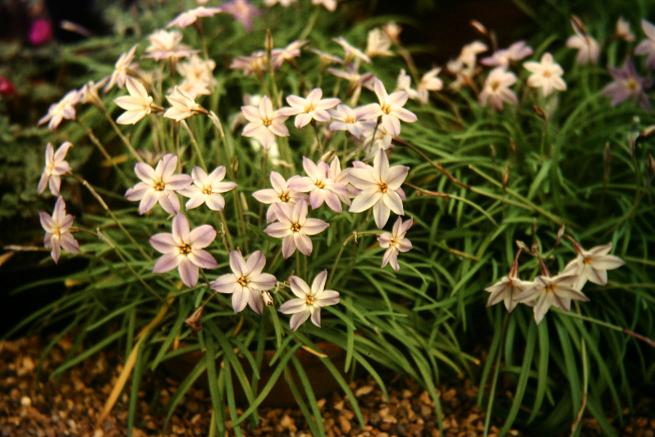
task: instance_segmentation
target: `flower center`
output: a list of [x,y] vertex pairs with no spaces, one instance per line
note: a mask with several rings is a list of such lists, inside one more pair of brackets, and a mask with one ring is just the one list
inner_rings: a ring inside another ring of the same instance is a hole
[[285,203],[289,202],[290,198],[289,193],[287,192],[282,192],[279,196],[280,201]]
[[272,120],[266,117],[262,119],[262,123],[265,127],[269,127],[272,123]]
[[391,111],[391,107],[389,104],[385,103],[381,105],[380,106],[383,113],[389,115]]
[[628,79],[625,84],[627,88],[631,91],[636,91],[638,88],[638,83],[633,79]]
[[246,287],[250,281],[249,280],[245,275],[241,275],[237,280],[237,283],[243,287]]
[[555,293],[555,289],[554,285],[550,284],[549,284],[545,286],[545,291],[551,293]]
[[388,191],[388,185],[384,182],[379,182],[378,184],[379,190],[380,192],[385,193]]
[[356,121],[355,117],[350,115],[345,117],[344,122],[348,124],[354,124]]
[[295,233],[300,232],[301,228],[301,225],[298,223],[292,223],[291,226],[291,231]]
[[165,187],[165,183],[164,182],[160,180],[160,181],[155,182],[154,186],[153,186],[156,191],[164,191]]
[[544,70],[543,73],[543,77],[546,78],[550,78],[552,76],[552,72],[549,70]]
[[308,113],[314,111],[315,109],[315,105],[313,103],[309,103],[305,106],[304,111],[304,112]]
[[583,260],[583,264],[588,265],[592,264],[592,260],[591,257],[584,257]]
[[500,82],[498,81],[492,81],[490,85],[492,91],[497,91],[500,86]]
[[311,294],[307,294],[305,298],[305,304],[308,306],[313,306],[315,302],[315,297]]
[[206,195],[211,195],[213,192],[212,188],[209,184],[202,189],[202,193]]
[[314,185],[320,189],[324,189],[326,185],[325,184],[322,180],[316,180]]
[[178,247],[180,254],[185,255],[187,255],[192,252],[192,249],[190,245],[186,243],[184,243],[179,246]]

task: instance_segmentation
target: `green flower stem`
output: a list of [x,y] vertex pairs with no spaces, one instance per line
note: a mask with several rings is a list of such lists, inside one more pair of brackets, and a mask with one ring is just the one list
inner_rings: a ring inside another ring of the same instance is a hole
[[130,241],[131,243],[135,245],[145,260],[151,261],[152,259],[143,249],[141,244],[138,243],[122,224],[121,222],[111,210],[108,206],[104,200],[90,183],[83,178],[77,175],[73,174],[73,177],[79,181],[92,195],[98,202],[105,211],[109,214],[112,219]]
[[345,239],[340,247],[337,255],[330,271],[329,278],[331,282],[334,278],[334,274],[345,249],[346,246],[353,240],[357,240],[360,236],[369,235],[377,235],[381,232],[377,230],[369,230],[367,231],[354,231]]
[[105,160],[110,163],[118,175],[122,180],[125,184],[126,187],[130,185],[129,179],[116,163],[114,158],[109,154],[104,146],[89,127],[85,126],[79,119],[78,124],[84,129],[87,135],[90,140],[99,151],[102,155]]
[[203,170],[207,171],[207,167],[204,159],[202,151],[198,142],[195,136],[186,121],[182,120],[180,123],[184,129],[185,129],[189,136],[192,144],[196,153],[198,159]]
[[116,133],[128,150],[133,157],[135,159],[140,162],[143,162],[143,160],[140,156],[127,138],[121,131],[119,127],[113,119],[109,113],[105,105],[101,101],[98,106],[103,114],[110,124]]

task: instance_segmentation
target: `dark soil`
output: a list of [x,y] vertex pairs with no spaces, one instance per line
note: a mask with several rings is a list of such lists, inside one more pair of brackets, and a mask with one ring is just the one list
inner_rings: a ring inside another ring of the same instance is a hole
[[[63,362],[72,345],[68,340],[60,341],[42,362],[37,361],[44,347],[37,337],[0,342],[0,436],[122,436],[127,434],[128,408],[129,403],[127,393],[121,396],[108,419],[102,424],[95,423],[122,367],[121,357],[113,352],[102,352],[81,364],[63,373],[60,379],[48,381],[46,377]],[[350,385],[359,401],[366,426],[360,427],[348,401],[338,392],[317,401],[328,436],[438,436],[433,403],[427,393],[414,383],[402,380],[389,383],[389,399],[385,401],[379,388],[367,380],[360,380]],[[177,386],[177,382],[157,374],[147,376],[142,383],[143,390],[139,393],[134,436],[157,435],[207,435],[210,419],[211,401],[203,388],[191,389],[171,419],[167,429],[163,433],[166,405],[174,394]],[[484,415],[476,405],[477,388],[467,380],[440,388],[445,417],[444,428],[446,436],[481,436],[484,425]],[[244,430],[247,436],[310,436],[309,430],[300,410],[291,408],[261,408],[258,426],[251,425]],[[629,428],[624,430],[625,434],[651,437],[655,435],[655,419],[648,419],[644,416],[637,418]],[[586,430],[585,435],[596,434],[593,422],[583,421]],[[492,424],[489,435],[498,435],[498,428]],[[511,431],[509,435],[518,435],[518,431]]]

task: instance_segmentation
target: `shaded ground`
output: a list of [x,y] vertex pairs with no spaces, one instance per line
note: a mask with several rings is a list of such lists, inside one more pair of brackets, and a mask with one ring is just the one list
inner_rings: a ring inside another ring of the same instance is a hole
[[[87,435],[96,437],[126,435],[128,399],[125,393],[115,407],[110,418],[97,429],[96,419],[106,400],[121,369],[121,360],[117,354],[102,352],[83,364],[65,372],[60,380],[44,383],[45,377],[62,362],[71,345],[66,341],[60,342],[38,370],[36,361],[43,349],[37,337],[8,342],[0,342],[0,436],[40,436]],[[368,380],[352,383],[352,388],[359,400],[366,423],[364,428],[360,428],[348,403],[338,393],[318,401],[328,436],[352,435],[357,436],[437,436],[433,404],[427,393],[413,383],[400,380],[390,383],[389,401],[384,401],[380,390]],[[157,435],[206,435],[209,424],[211,404],[207,394],[202,389],[192,390],[171,419],[167,433],[161,434],[166,404],[176,390],[176,382],[167,378],[148,376],[142,385],[146,391],[140,393],[134,436]],[[441,387],[445,417],[444,425],[447,436],[476,436],[482,434],[484,419],[483,414],[475,404],[477,389],[467,381],[455,386]],[[248,436],[288,435],[309,435],[309,431],[299,409],[261,408],[259,427],[245,430]],[[653,437],[655,433],[655,420],[640,416],[631,428],[623,430],[626,434]],[[585,422],[586,434],[596,434],[592,422]],[[497,435],[498,429],[492,426],[490,435]],[[511,435],[519,435],[515,430]]]

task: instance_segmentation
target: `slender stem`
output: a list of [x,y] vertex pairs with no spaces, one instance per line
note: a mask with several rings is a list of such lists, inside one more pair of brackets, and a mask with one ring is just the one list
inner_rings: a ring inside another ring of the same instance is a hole
[[233,246],[232,239],[225,217],[222,211],[219,211],[218,213],[221,223],[222,230],[226,240],[224,243],[225,244],[228,251],[228,252],[232,250]]
[[203,170],[207,170],[207,166],[203,157],[202,152],[195,136],[185,120],[181,120],[180,123],[188,134],[197,156]]
[[380,232],[376,230],[369,230],[367,231],[355,231],[348,236],[343,242],[341,246],[330,271],[329,278],[331,282],[334,278],[334,274],[337,266],[342,256],[346,246],[353,240],[357,240],[360,236],[369,235],[376,235]]
[[89,127],[85,126],[80,120],[77,120],[80,125],[86,132],[90,140],[96,147],[103,156],[106,161],[110,163],[116,172],[126,185],[129,185],[129,179],[116,163],[113,157],[109,154],[104,146]]
[[73,177],[79,181],[92,195],[98,202],[105,211],[109,214],[112,219],[126,236],[132,244],[134,244],[144,258],[151,261],[151,257],[144,251],[142,247],[127,230],[122,224],[120,220],[116,216],[109,208],[104,200],[90,183],[83,178],[77,175],[73,174]]
[[156,293],[154,289],[145,281],[125,258],[121,252],[111,239],[106,235],[98,228],[96,232],[97,236],[103,241],[111,247],[118,255],[121,260],[130,271],[139,281],[143,285],[145,289],[158,299],[162,301],[164,300],[160,295]]
[[118,126],[109,113],[105,105],[99,101],[98,106],[105,117],[109,122],[113,129],[119,137],[124,144],[128,150],[137,161],[143,162],[143,160],[134,148],[131,143],[124,134],[123,134]]

